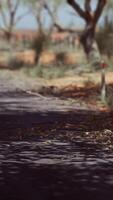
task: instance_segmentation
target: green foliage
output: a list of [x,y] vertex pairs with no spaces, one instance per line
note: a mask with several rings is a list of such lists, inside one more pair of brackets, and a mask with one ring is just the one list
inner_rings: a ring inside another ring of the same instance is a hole
[[49,67],[45,66],[45,67],[41,65],[37,65],[33,68],[27,68],[27,66],[24,70],[24,72],[28,75],[32,77],[38,77],[47,79],[51,79],[55,78],[64,77],[65,75],[66,70],[67,72],[67,67],[65,66],[60,67],[54,66],[47,66]]

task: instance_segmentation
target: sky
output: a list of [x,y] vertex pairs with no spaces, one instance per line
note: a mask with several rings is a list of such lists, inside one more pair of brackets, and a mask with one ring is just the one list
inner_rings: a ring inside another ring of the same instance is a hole
[[[58,14],[59,18],[58,18],[61,25],[67,26],[71,24],[73,25],[73,24],[78,27],[83,26],[84,24],[83,20],[78,17],[72,9],[67,5],[60,9]],[[31,14],[30,14],[25,17],[18,23],[17,28],[20,28],[35,29],[37,28],[37,23],[34,16]],[[46,12],[44,15],[45,26],[47,27],[50,22],[50,18]],[[25,11],[24,8],[21,7],[19,10],[18,14],[20,15]]]
[[[72,8],[67,4],[68,5],[65,5],[60,9],[58,14],[59,18],[57,19],[59,19],[59,23],[65,27],[66,26],[70,26],[68,25],[74,26],[78,28],[80,28],[84,26],[84,21],[79,17],[78,16]],[[16,28],[19,29],[37,29],[37,23],[35,17],[31,14],[30,14],[26,16],[18,23]],[[50,18],[46,12],[44,15],[45,28],[46,26],[47,28],[50,23]],[[21,7],[20,7],[18,11],[17,15],[20,15],[24,13],[26,9],[27,8]],[[92,2],[95,2],[92,7],[94,9],[95,9],[96,1],[98,0],[96,0]],[[81,0],[81,5],[83,8],[83,1],[85,0]],[[80,2],[80,0],[79,1],[77,0],[78,2],[79,4]],[[1,25],[2,23],[2,21],[0,21]]]

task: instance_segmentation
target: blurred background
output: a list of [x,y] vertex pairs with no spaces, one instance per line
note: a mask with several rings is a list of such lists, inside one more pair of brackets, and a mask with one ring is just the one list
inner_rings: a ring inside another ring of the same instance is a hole
[[[85,87],[100,82],[100,63],[103,58],[108,67],[106,69],[108,73],[107,77],[107,81],[111,83],[113,79],[112,73],[113,69],[112,63],[113,59],[113,22],[112,17],[113,5],[112,1],[107,2],[101,9],[100,15],[96,21],[93,33],[88,27],[90,26],[84,16],[80,16],[80,9],[84,14],[90,13],[88,19],[98,11],[99,5],[99,0],[91,1],[87,1],[83,0],[79,1],[75,1],[67,0],[69,1],[49,0],[51,1],[43,0],[1,0],[0,3],[0,70],[1,68],[0,77],[6,77],[11,78],[15,75],[18,77],[14,79],[15,83],[19,76],[23,77],[22,81],[24,81],[26,77],[34,78],[36,80],[39,78],[52,81],[54,79],[56,80],[50,83],[50,85],[56,86],[74,83],[76,85],[80,85],[83,83]],[[73,8],[72,2],[76,3],[79,9]],[[91,44],[88,47],[88,36]],[[82,75],[84,79],[81,79]],[[95,44],[92,42],[95,41]]]
[[[77,71],[88,70],[88,67],[91,71],[93,67],[87,64],[89,63],[87,60],[83,48],[81,44],[80,39],[82,33],[85,28],[85,22],[66,1],[58,1],[52,0],[48,1],[32,0],[5,0],[1,1],[0,24],[0,68],[8,68],[15,69],[25,67],[32,66],[32,69],[37,66],[36,75],[40,76],[44,75],[43,70],[39,67],[55,67],[54,72],[55,73],[59,65],[60,66],[59,70],[61,70],[58,74],[60,76],[64,75],[67,70],[72,71],[71,68]],[[107,6],[102,16],[100,17],[95,36],[99,47],[100,52],[106,60],[110,66],[111,70],[113,69],[111,64],[112,60],[113,46],[113,29],[112,10],[112,6]],[[92,10],[96,8],[97,1],[93,1],[92,6]],[[82,0],[80,4],[84,9],[84,1]]]

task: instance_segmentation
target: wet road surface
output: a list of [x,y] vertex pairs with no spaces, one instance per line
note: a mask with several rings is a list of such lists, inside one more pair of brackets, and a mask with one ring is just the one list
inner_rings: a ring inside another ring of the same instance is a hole
[[52,199],[103,199],[113,199],[113,152],[103,152],[93,144],[90,144],[86,146],[79,140],[73,143],[67,142],[62,142],[58,140],[36,140],[34,141],[20,141],[0,142],[0,199],[24,200],[25,199],[39,199],[43,200]]
[[113,129],[113,122],[112,124],[113,114],[106,113],[105,114],[94,111],[88,111],[71,106],[63,105],[61,100],[56,108],[55,104],[48,101],[50,106],[46,105],[47,110],[42,106],[46,104],[47,98],[43,103],[40,99],[38,103],[36,98],[30,100],[26,97],[24,102],[21,98],[16,99],[10,95],[10,98],[2,95],[0,102],[1,107],[0,110],[0,200],[59,200],[63,199],[68,200],[81,200],[85,199],[90,200],[113,200],[113,152],[112,147],[109,151],[102,147],[94,140],[84,140],[84,137],[80,137],[81,133],[93,134],[92,131],[98,131],[100,132],[106,129],[111,130],[110,135],[112,135]]

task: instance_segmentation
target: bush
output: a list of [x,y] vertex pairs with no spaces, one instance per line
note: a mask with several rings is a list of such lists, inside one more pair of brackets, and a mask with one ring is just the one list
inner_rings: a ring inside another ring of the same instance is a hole
[[24,68],[24,72],[28,75],[32,77],[38,77],[48,79],[58,78],[63,77],[65,76],[68,69],[66,66],[60,66],[62,67],[54,66],[48,66],[50,67],[39,65],[39,64],[34,67],[32,68]]
[[60,65],[64,64],[65,60],[65,57],[66,53],[64,52],[60,52],[56,54],[56,62],[59,66]]
[[9,58],[8,64],[9,68],[13,70],[21,69],[21,68],[25,66],[25,63],[22,61],[20,61],[15,58],[11,58],[10,60]]

